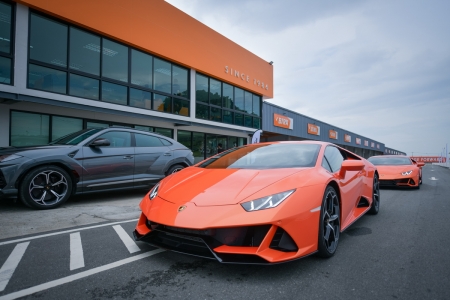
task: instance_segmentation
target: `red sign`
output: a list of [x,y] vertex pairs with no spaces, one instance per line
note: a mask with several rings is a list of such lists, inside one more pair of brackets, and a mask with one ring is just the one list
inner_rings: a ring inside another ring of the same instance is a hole
[[356,144],[361,144],[361,139],[360,138],[356,138]]
[[350,143],[351,143],[351,136],[347,134],[345,134],[344,137],[344,141]]
[[320,127],[317,125],[308,123],[308,127],[307,130],[308,134],[316,135],[320,135]]
[[446,163],[446,157],[434,156],[415,156],[417,157],[411,156],[410,158],[418,162],[431,163]]
[[329,130],[329,138],[332,139],[338,139],[338,132],[334,130]]

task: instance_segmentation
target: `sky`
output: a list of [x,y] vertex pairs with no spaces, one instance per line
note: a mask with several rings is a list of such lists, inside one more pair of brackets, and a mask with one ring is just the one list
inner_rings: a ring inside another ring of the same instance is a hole
[[274,62],[274,97],[267,101],[285,108],[383,143],[387,147],[402,151],[409,155],[440,155],[447,143],[450,149],[450,2],[446,0],[231,0],[224,1],[209,0],[166,0],[166,1],[264,60]]

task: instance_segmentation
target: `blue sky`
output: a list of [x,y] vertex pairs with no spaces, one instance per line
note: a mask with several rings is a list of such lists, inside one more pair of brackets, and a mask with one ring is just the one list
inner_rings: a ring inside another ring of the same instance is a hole
[[450,2],[446,0],[349,0],[345,1],[325,0],[229,0],[225,1],[203,0],[165,0],[171,4],[265,60],[274,62],[274,98],[268,101],[286,108],[384,143],[388,147],[416,155],[438,155],[450,140]]

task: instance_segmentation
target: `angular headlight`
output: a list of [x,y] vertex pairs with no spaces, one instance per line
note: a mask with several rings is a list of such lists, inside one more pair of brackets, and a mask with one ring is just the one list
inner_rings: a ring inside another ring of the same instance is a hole
[[403,172],[402,175],[405,176],[409,175],[414,171],[411,170],[409,171]]
[[0,162],[4,162],[16,159],[23,157],[22,156],[14,154],[9,154],[11,155],[0,155]]
[[157,196],[159,188],[160,183],[157,183],[153,188],[150,193],[149,195],[149,199],[152,200]]
[[277,206],[291,195],[295,190],[296,189],[292,190],[291,190],[277,194],[272,195],[254,200],[243,203],[240,205],[247,211],[255,211],[267,209],[272,208]]

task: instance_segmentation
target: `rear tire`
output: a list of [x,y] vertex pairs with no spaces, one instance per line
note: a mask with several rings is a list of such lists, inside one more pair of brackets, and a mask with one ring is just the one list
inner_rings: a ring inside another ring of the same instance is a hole
[[22,202],[29,207],[37,209],[50,209],[55,208],[63,204],[70,197],[72,189],[72,179],[65,170],[57,166],[47,165],[48,166],[43,166],[30,170],[25,176],[19,188],[19,195]]
[[340,214],[339,199],[334,187],[328,186],[325,191],[323,198],[321,209],[319,224],[318,251],[317,255],[321,257],[326,258],[332,257],[335,253],[337,249],[339,239],[340,231]]
[[380,205],[380,197],[379,180],[377,175],[375,173],[373,183],[373,188],[372,203],[371,207],[368,212],[368,214],[370,214],[374,215],[378,214]]

